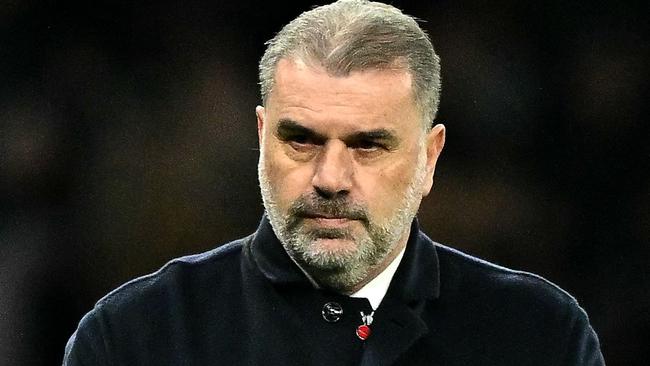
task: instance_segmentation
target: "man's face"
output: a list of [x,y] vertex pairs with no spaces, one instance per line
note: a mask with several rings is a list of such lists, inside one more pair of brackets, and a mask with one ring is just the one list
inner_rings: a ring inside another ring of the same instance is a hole
[[266,212],[275,232],[291,256],[323,285],[339,290],[353,291],[384,268],[404,246],[408,237],[410,225],[423,196],[429,193],[436,161],[444,142],[444,126],[438,125],[427,135],[422,126],[421,115],[413,100],[410,73],[403,70],[370,70],[352,73],[344,77],[332,77],[323,70],[289,59],[282,59],[277,66],[274,87],[264,107],[257,107],[258,129],[260,144],[259,178]]

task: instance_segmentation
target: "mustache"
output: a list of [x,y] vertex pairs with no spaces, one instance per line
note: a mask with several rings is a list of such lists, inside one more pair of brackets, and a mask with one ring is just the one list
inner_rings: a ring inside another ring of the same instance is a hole
[[325,199],[315,193],[300,196],[289,208],[289,215],[295,218],[317,217],[340,218],[355,220],[359,220],[364,222],[368,222],[368,217],[366,208],[362,205],[349,201],[346,197],[341,197],[330,199]]

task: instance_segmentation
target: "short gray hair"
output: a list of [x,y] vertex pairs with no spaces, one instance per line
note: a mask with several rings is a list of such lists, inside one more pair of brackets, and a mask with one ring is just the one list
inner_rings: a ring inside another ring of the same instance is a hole
[[404,14],[398,9],[390,5],[362,0],[340,0],[334,3],[318,7],[303,13],[284,27],[275,37],[266,43],[267,48],[259,64],[259,74],[262,100],[265,105],[273,88],[275,72],[279,61],[285,58],[294,58],[309,62],[316,62],[334,76],[347,76],[350,72],[371,69],[405,69],[411,74],[414,99],[421,112],[426,129],[430,128],[438,110],[441,83],[440,76],[440,62],[427,35],[419,26],[414,18]]

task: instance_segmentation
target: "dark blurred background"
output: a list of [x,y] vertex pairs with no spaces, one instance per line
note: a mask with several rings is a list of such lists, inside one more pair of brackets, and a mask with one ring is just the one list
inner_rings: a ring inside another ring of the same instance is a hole
[[[257,185],[256,162],[258,156],[254,109],[259,102],[256,69],[265,42],[287,22],[317,2],[252,2],[189,1],[93,2],[2,0],[0,7],[0,365],[55,365],[61,362],[64,346],[83,314],[104,294],[131,278],[153,271],[173,257],[203,251],[254,231],[263,211]],[[450,1],[392,2],[423,21],[443,62],[443,97],[438,119],[448,126],[447,144],[437,171],[434,192],[424,201],[419,218],[431,238],[500,264],[541,274],[572,293],[589,313],[609,365],[646,365],[650,357],[650,254],[650,188],[648,112],[648,2],[486,1]]]

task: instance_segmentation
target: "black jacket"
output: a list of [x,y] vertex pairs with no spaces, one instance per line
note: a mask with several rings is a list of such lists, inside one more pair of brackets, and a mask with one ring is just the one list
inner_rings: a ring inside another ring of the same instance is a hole
[[[356,337],[355,330],[361,323],[360,312],[372,310],[367,300],[315,289],[288,256],[264,217],[255,234],[205,253],[173,260],[155,273],[133,280],[107,295],[82,320],[66,348],[64,365],[424,365],[544,365],[604,365],[597,338],[584,312],[573,297],[551,283],[533,274],[514,271],[480,260],[433,242],[413,223],[405,254],[384,299],[375,313],[370,336],[365,342]],[[344,313],[337,322],[326,322],[321,311],[328,302],[340,303]]]

